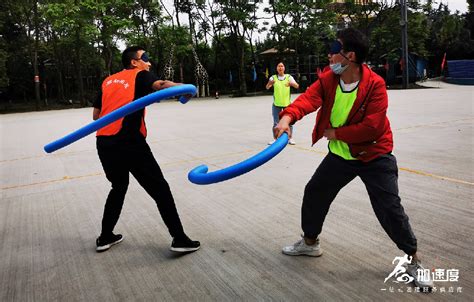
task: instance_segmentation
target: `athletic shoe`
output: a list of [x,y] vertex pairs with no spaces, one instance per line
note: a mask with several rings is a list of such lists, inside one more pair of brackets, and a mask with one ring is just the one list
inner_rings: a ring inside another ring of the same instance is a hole
[[[405,265],[406,271],[410,276],[414,278],[414,282],[416,287],[423,288],[427,288],[431,290],[434,286],[433,280],[432,280],[431,276],[431,272],[423,267],[419,261],[417,262],[412,261],[412,263]],[[420,273],[417,272],[420,271]]]
[[96,243],[96,251],[99,252],[103,252],[107,250],[112,246],[119,243],[123,241],[123,236],[120,234],[115,235],[115,234],[110,235],[112,236],[108,236],[104,238],[101,236],[97,238]]
[[271,140],[273,141],[269,141],[268,144],[268,145],[272,145],[276,140]]
[[297,144],[296,143],[293,139],[289,139],[288,144],[293,145]]
[[307,245],[305,242],[303,235],[302,237],[303,238],[292,245],[288,246],[286,246],[282,249],[282,253],[288,255],[292,256],[305,255],[309,256],[318,257],[322,255],[322,250],[320,247],[320,243],[319,238],[317,238],[315,244],[311,245]]
[[199,249],[200,247],[200,242],[198,241],[194,241],[189,238],[185,235],[184,237],[177,237],[173,238],[173,239],[170,250],[176,252],[183,252],[181,253],[189,252],[193,252]]

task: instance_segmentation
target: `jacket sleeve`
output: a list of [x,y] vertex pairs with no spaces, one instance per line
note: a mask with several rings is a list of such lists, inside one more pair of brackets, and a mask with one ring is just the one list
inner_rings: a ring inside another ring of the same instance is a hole
[[323,98],[323,88],[321,82],[321,80],[317,80],[308,88],[306,92],[297,97],[294,102],[284,109],[279,115],[280,119],[281,118],[286,115],[291,117],[291,124],[293,124],[298,120],[302,118],[306,115],[315,111],[322,106]]
[[[336,129],[336,135],[337,139],[350,144],[355,144],[373,141],[379,138],[385,131],[385,125],[388,102],[387,92],[383,81],[377,81],[374,85],[372,92],[369,91],[370,94],[367,99],[365,106],[365,114],[361,121],[356,123],[341,127]],[[360,113],[363,109],[362,107],[356,114]]]

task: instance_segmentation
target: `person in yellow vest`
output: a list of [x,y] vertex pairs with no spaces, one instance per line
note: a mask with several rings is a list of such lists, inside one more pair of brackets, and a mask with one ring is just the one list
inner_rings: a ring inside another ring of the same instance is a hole
[[[279,123],[279,113],[291,104],[290,93],[291,93],[290,88],[291,87],[298,89],[299,85],[291,75],[285,73],[285,66],[283,62],[279,62],[277,66],[277,74],[271,76],[266,86],[267,90],[273,87],[274,89],[272,109],[273,123],[272,130],[272,134],[274,127]],[[289,144],[294,145],[295,141],[290,137]],[[274,140],[268,143],[272,144],[276,138],[274,135]],[[293,128],[292,128],[290,133],[294,133]]]
[[[122,234],[114,234],[113,231],[120,215],[129,183],[129,173],[133,175],[138,182],[155,201],[162,218],[172,238],[171,250],[177,252],[192,252],[200,248],[200,242],[191,240],[185,233],[178,214],[170,188],[146,141],[145,109],[141,109],[122,118],[97,131],[97,146],[98,154],[106,176],[112,186],[106,201],[102,221],[102,231],[96,242],[96,252],[102,252],[107,250],[112,246],[119,243],[123,240]],[[95,120],[154,91],[178,85],[181,83],[159,80],[154,74],[149,71],[151,64],[145,50],[137,45],[123,50],[122,57],[123,70],[106,78],[103,82],[97,98],[94,103],[93,118]]]

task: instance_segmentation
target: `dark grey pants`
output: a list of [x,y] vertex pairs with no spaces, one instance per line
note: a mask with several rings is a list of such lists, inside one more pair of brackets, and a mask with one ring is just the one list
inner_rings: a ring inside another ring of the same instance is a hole
[[398,193],[398,169],[395,156],[388,154],[382,156],[368,163],[357,161],[346,160],[330,152],[321,163],[305,188],[301,213],[302,217],[302,228],[307,238],[316,238],[321,232],[324,221],[330,206],[339,191],[357,176],[361,178],[367,189],[373,209],[380,223],[388,235],[402,251],[409,255],[413,255],[417,249],[417,240],[410,226],[408,217],[405,213]]

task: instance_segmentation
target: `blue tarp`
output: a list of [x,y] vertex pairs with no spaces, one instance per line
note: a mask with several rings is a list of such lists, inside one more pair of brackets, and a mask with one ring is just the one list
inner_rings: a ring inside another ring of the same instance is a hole
[[474,60],[449,60],[447,61],[448,67],[448,73],[450,78],[457,78],[461,79],[474,78]]

